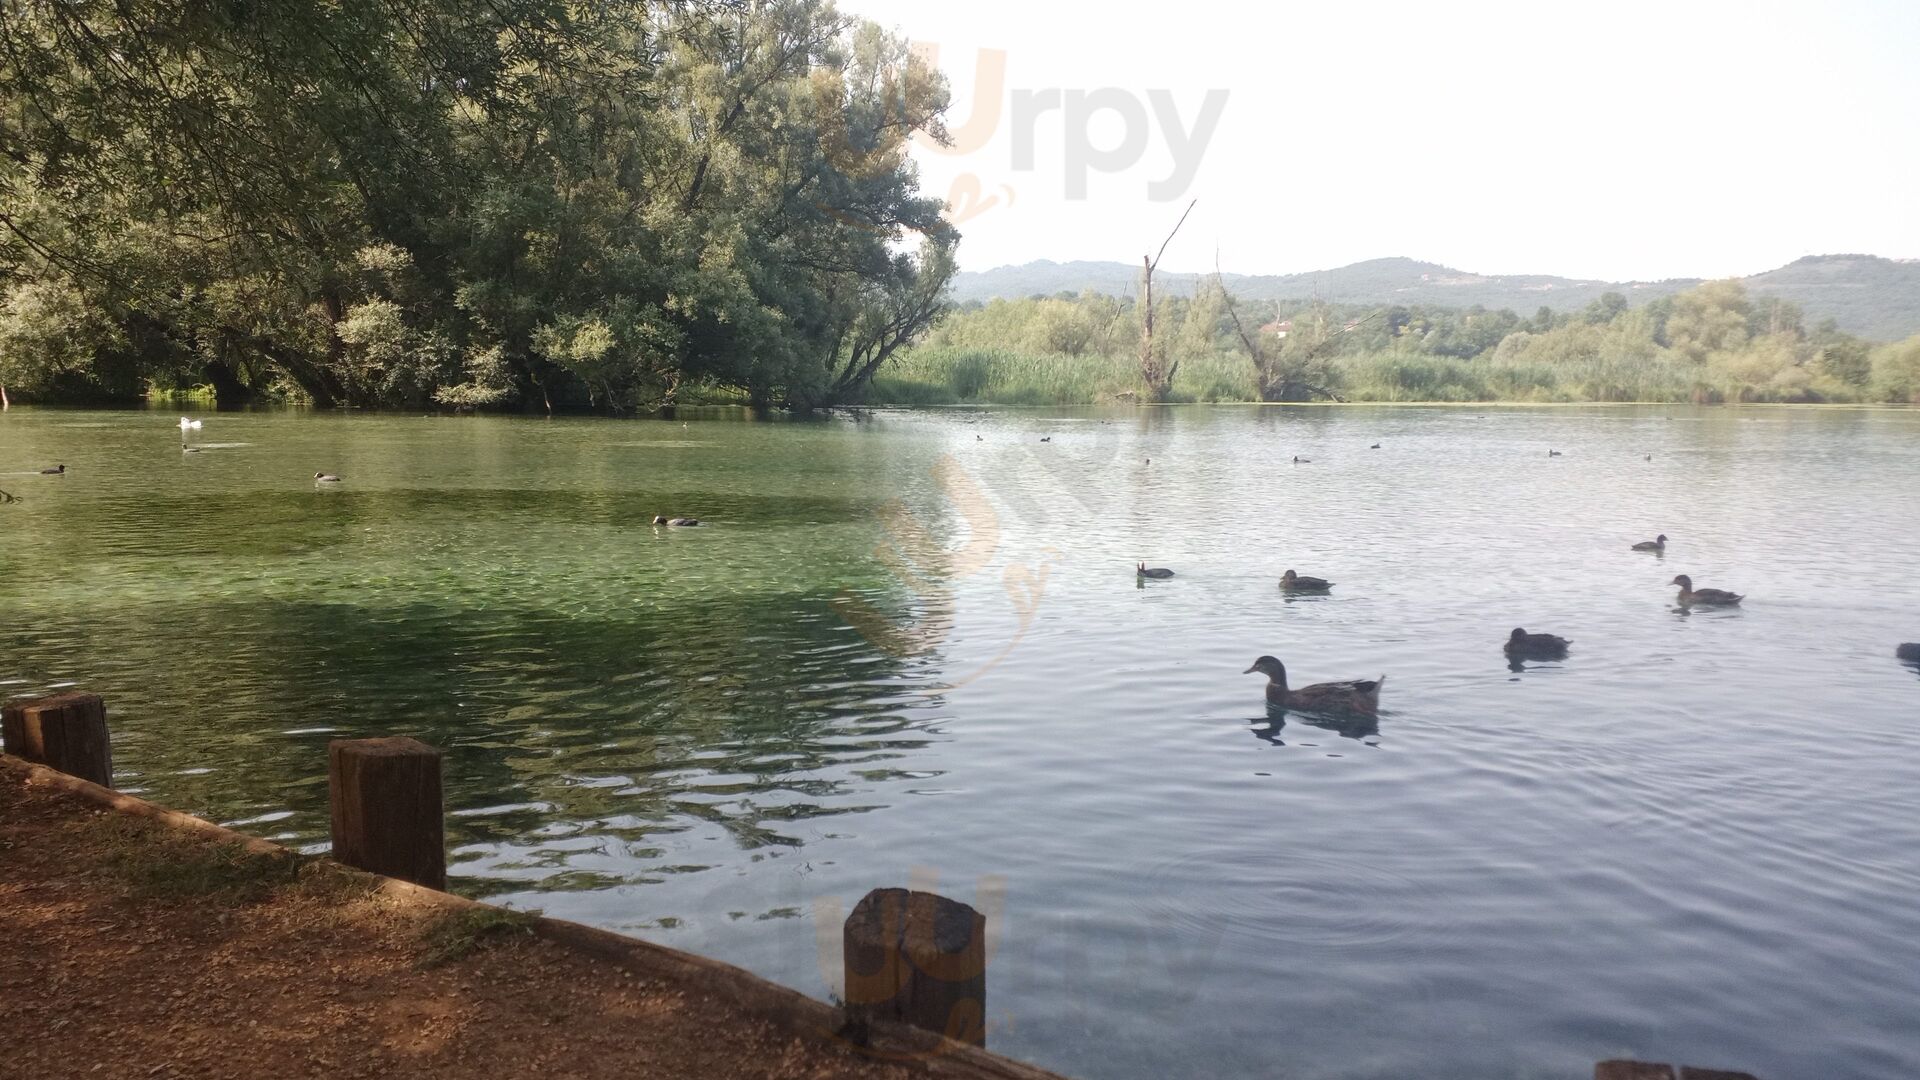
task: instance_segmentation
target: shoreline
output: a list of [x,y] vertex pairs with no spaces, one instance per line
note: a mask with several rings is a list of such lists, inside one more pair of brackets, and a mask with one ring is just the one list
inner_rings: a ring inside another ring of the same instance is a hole
[[[13,1003],[6,1026],[29,1050],[14,1060],[34,1076],[84,1075],[100,1066],[110,1075],[367,1075],[535,1077],[727,1076],[1061,1080],[1059,1075],[905,1026],[875,1023],[861,1047],[846,1038],[843,1011],[728,964],[588,926],[507,909],[346,867],[0,753],[0,931],[19,946],[0,960],[0,999]],[[459,956],[435,963],[431,943],[445,926],[471,927]]]

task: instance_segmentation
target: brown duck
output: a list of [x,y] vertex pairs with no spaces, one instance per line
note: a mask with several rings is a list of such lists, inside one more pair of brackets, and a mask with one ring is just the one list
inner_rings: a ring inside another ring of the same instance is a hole
[[656,526],[683,527],[699,527],[703,524],[700,520],[692,518],[668,518],[664,516],[656,516],[652,523]]
[[1668,538],[1665,534],[1660,534],[1654,541],[1642,542],[1633,545],[1632,550],[1639,552],[1663,552],[1667,542]]
[[1318,684],[1297,688],[1289,688],[1285,668],[1281,661],[1271,656],[1261,656],[1242,674],[1258,672],[1267,675],[1266,700],[1271,705],[1310,711],[1355,713],[1370,716],[1377,714],[1380,691],[1386,678]]
[[1681,606],[1736,606],[1744,599],[1743,595],[1716,589],[1694,589],[1690,576],[1682,574],[1675,577],[1670,584],[1677,585],[1680,589],[1678,601]]
[[1557,659],[1566,655],[1570,644],[1568,640],[1554,635],[1542,633],[1529,633],[1522,628],[1515,628],[1504,646],[1506,654],[1514,658],[1541,659]]
[[1324,579],[1297,575],[1294,570],[1289,569],[1283,575],[1280,581],[1280,589],[1289,592],[1325,592],[1330,590],[1333,583]]

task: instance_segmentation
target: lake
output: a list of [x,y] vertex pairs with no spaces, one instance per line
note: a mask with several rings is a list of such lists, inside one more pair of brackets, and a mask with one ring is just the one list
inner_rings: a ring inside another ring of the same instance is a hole
[[[1920,1069],[1920,675],[1892,652],[1920,635],[1920,412],[1898,410],[1228,406],[1113,410],[897,411],[823,422],[757,422],[723,411],[683,422],[213,413],[183,454],[176,413],[22,410],[0,416],[0,547],[0,696],[78,684],[108,697],[119,785],[144,797],[313,850],[327,842],[325,743],[335,737],[412,734],[445,748],[454,889],[719,957],[824,999],[835,989],[839,919],[869,887],[918,883],[988,910],[995,935],[988,1008],[991,1048],[1081,1077],[1580,1078],[1602,1057],[1641,1056],[1792,1078],[1910,1080]],[[1249,664],[1263,652],[1283,658],[1297,683],[1389,675],[1375,726],[1267,714]],[[1500,646],[1515,625],[1574,639],[1569,659],[1511,670]],[[1677,609],[1676,573],[1750,597],[1738,610]],[[1287,599],[1275,586],[1286,568],[1335,580],[1331,597]],[[704,518],[701,529],[654,529],[655,513]],[[1136,582],[1140,559],[1178,571],[1171,581]],[[1664,557],[1627,550],[1664,531]]]

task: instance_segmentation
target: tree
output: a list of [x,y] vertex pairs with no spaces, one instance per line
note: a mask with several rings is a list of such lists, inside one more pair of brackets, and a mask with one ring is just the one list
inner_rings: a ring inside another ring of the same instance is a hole
[[1750,337],[1749,324],[1750,307],[1744,287],[1737,279],[1707,283],[1672,297],[1671,308],[1665,322],[1665,334],[1673,349],[1695,364],[1704,364],[1713,353],[1735,350],[1746,344]]
[[1153,289],[1153,278],[1159,260],[1197,202],[1193,200],[1161,245],[1158,254],[1143,255],[1142,299],[1140,306],[1141,315],[1140,372],[1150,400],[1158,402],[1167,400],[1179,364],[1178,358],[1167,362],[1163,343],[1157,351],[1154,338],[1156,313]]
[[1582,319],[1589,324],[1602,325],[1612,322],[1616,317],[1628,310],[1629,305],[1625,295],[1609,290],[1592,302],[1582,313]]
[[[688,380],[742,389],[758,400],[821,403],[858,390],[859,374],[938,314],[956,237],[918,185],[906,140],[916,130],[944,139],[945,81],[899,39],[820,0],[752,3],[520,0],[294,0],[268,5],[169,0],[18,0],[0,20],[0,287],[59,282],[86,310],[106,313],[135,377],[113,385],[213,383],[224,399],[287,386],[318,404],[486,406],[533,402],[623,411],[671,402]],[[7,361],[49,371],[71,358],[49,351]],[[927,239],[919,256],[900,253],[914,233]],[[26,334],[27,348],[52,348],[50,336]],[[82,364],[105,372],[106,351]]]

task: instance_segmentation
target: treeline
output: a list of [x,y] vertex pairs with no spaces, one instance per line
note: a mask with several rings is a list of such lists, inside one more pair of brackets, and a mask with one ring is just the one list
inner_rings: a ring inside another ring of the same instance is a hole
[[[1163,367],[1177,364],[1172,399],[1301,401],[1332,396],[1381,401],[1920,402],[1920,336],[1895,344],[1878,344],[1841,332],[1830,321],[1811,326],[1791,301],[1752,298],[1738,281],[1718,281],[1632,308],[1621,293],[1608,293],[1581,310],[1561,313],[1544,306],[1529,316],[1503,310],[1237,301],[1208,281],[1191,298],[1171,297],[1156,304],[1155,350]],[[1147,393],[1139,377],[1141,322],[1135,302],[1092,293],[970,304],[952,314],[874,387],[874,398],[902,402],[983,401],[1039,404],[1138,399]]]
[[881,364],[943,312],[956,236],[918,189],[905,138],[917,127],[941,137],[946,85],[896,38],[821,1],[281,0],[269,4],[163,0],[8,0],[0,17],[0,383],[17,398],[95,401],[210,385],[223,403],[277,395],[326,405],[636,409],[671,403],[693,388],[806,409],[856,399]]

